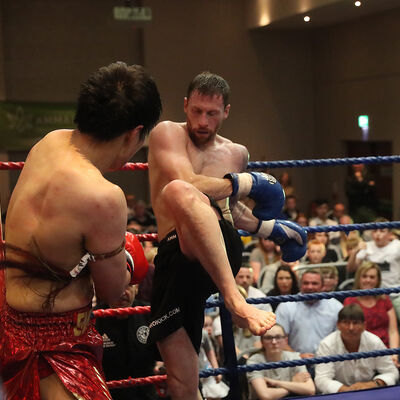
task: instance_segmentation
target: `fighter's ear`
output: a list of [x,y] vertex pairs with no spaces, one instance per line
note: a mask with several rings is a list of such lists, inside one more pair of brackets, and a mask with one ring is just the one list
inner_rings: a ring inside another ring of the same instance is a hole
[[127,144],[128,143],[138,140],[136,139],[140,137],[140,134],[144,126],[143,125],[139,125],[132,129],[126,132],[124,140]]
[[228,118],[231,106],[230,104],[229,104],[225,106],[224,111],[224,119],[227,119]]

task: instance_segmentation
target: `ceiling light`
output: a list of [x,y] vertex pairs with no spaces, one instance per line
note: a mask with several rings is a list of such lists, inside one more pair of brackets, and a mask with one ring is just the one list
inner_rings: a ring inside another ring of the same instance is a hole
[[304,20],[305,22],[309,22],[311,18],[308,16],[304,16]]
[[362,1],[355,1],[354,5],[357,7],[360,7],[362,3],[360,2]]

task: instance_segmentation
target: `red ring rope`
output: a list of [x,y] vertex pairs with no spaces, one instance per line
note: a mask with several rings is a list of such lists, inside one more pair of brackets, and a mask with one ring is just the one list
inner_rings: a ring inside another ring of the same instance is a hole
[[109,389],[123,388],[127,388],[133,386],[151,384],[159,383],[164,382],[167,380],[167,375],[155,375],[153,376],[146,377],[140,378],[129,378],[127,379],[110,381],[106,382],[107,385]]
[[136,314],[146,314],[150,313],[151,307],[149,306],[137,306],[135,307],[125,307],[121,308],[105,309],[101,309],[93,310],[93,315],[96,317],[111,317],[124,316]]
[[[146,163],[127,163],[119,170],[122,170],[127,171],[125,170],[134,171],[139,170],[143,171],[148,170],[148,164]],[[18,170],[22,169],[25,163],[23,162],[0,162],[0,170]]]

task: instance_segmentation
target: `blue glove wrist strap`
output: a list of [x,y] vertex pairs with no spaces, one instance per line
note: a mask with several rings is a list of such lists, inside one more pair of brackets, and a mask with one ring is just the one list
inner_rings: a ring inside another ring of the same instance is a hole
[[231,181],[232,185],[232,194],[229,196],[231,197],[235,196],[237,194],[239,187],[238,182],[238,178],[236,173],[229,173],[225,175],[224,174],[224,179],[228,179]]

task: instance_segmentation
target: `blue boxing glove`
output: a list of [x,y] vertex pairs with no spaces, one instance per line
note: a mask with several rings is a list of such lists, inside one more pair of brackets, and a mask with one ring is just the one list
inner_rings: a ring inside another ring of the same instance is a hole
[[259,172],[252,172],[248,173],[229,173],[223,177],[231,180],[233,190],[231,196],[240,200],[246,197],[248,197],[254,200],[256,204],[252,211],[255,216],[262,220],[270,220],[280,215],[285,199],[285,194],[279,182],[271,175]]
[[287,220],[272,220],[268,221],[260,221],[259,227],[256,236],[268,239],[273,241],[281,247],[283,261],[288,262],[292,262],[301,258],[305,255],[307,248],[307,232],[299,225]]

